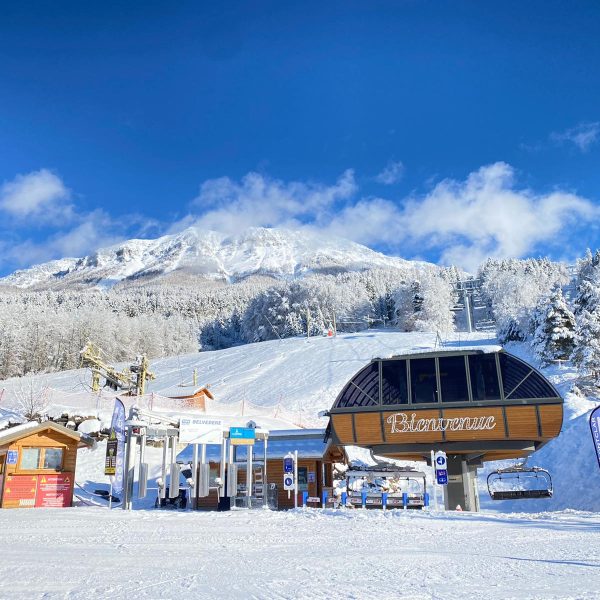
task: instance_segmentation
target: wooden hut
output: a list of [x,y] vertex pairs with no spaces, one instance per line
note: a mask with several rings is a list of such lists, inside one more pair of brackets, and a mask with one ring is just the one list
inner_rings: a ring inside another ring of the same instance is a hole
[[206,409],[206,400],[214,400],[214,396],[208,388],[208,386],[199,386],[180,385],[162,389],[156,393],[159,395],[179,401],[182,407],[205,411]]
[[43,423],[29,422],[0,432],[0,508],[62,507],[71,506],[72,502],[78,447],[93,447],[94,441],[85,435],[52,422],[48,421]]

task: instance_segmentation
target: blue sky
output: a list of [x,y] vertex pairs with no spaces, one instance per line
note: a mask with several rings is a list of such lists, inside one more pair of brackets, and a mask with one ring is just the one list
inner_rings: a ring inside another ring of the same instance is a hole
[[408,2],[126,2],[0,3],[0,274],[50,258],[85,254],[97,247],[134,236],[153,237],[194,224],[234,233],[250,225],[307,227],[350,238],[391,254],[473,267],[486,256],[548,256],[568,260],[599,244],[600,168],[600,6],[597,2]]

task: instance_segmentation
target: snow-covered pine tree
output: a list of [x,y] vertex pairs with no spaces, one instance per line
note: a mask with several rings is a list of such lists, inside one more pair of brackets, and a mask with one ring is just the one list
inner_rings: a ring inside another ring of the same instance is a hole
[[572,356],[573,362],[581,369],[591,374],[598,383],[600,379],[600,290],[599,279],[597,275],[590,280],[585,280],[580,283],[578,296],[576,300],[577,308],[575,339],[575,347]]
[[574,350],[575,330],[575,317],[567,305],[560,287],[556,287],[549,297],[540,300],[532,318],[533,333],[532,346],[534,352],[545,365],[555,360],[568,360]]

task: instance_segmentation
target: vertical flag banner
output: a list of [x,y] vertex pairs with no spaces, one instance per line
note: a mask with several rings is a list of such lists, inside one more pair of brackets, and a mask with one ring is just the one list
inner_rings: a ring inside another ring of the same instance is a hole
[[600,405],[594,409],[590,415],[590,427],[595,449],[598,462],[600,467]]
[[[107,466],[114,461],[114,473],[112,476],[112,489],[114,494],[121,494],[123,490],[124,468],[125,438],[125,408],[123,403],[118,397],[115,401],[115,405],[112,417],[111,426],[111,431],[107,447]],[[116,454],[113,460],[111,454]]]

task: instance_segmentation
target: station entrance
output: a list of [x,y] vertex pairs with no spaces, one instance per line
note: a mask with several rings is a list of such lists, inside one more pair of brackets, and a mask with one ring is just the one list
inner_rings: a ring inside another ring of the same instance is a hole
[[[487,461],[514,459],[522,464],[512,470],[534,472],[522,465],[529,455],[560,434],[563,417],[563,400],[553,385],[528,363],[502,350],[455,349],[375,359],[360,370],[343,388],[329,412],[330,419],[327,434],[335,446],[360,446],[370,449],[374,455],[395,459],[431,462],[431,452],[439,450],[446,453],[448,465],[448,482],[445,499],[447,509],[479,510],[477,487],[477,470]],[[514,497],[541,497],[525,493]],[[498,494],[495,499],[509,497]]]

